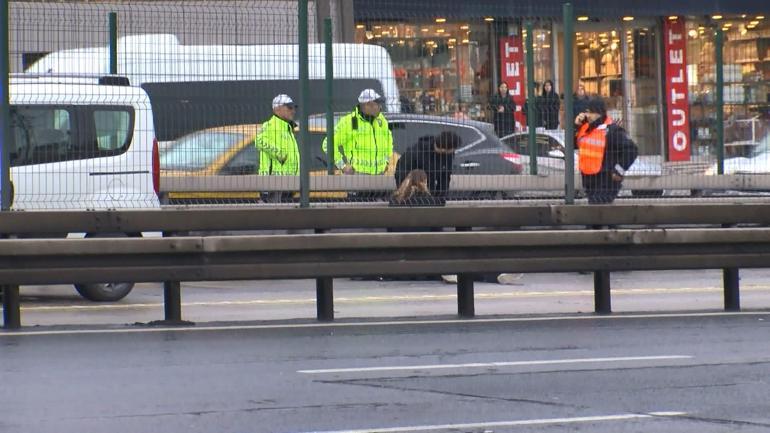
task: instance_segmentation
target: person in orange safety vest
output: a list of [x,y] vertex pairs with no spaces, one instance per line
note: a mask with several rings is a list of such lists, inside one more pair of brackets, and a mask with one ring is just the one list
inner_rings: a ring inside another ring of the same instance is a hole
[[623,178],[626,172],[635,161],[638,153],[637,147],[623,128],[615,124],[611,118],[607,116],[606,105],[600,97],[594,96],[586,102],[584,112],[578,114],[575,119],[576,131],[576,147],[578,151],[579,170],[582,176],[582,183],[590,204],[610,204],[615,200],[622,185]]

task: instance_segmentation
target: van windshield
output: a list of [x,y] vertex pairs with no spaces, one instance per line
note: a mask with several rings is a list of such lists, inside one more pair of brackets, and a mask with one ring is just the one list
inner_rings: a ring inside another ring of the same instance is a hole
[[248,138],[246,134],[233,132],[202,131],[182,137],[173,143],[160,157],[161,169],[195,171],[206,169],[227,151]]

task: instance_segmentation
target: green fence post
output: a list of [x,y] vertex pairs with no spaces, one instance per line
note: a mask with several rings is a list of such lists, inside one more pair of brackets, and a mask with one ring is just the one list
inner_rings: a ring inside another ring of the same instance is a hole
[[564,64],[563,83],[565,106],[565,143],[566,147],[565,156],[565,204],[574,204],[575,194],[575,185],[574,180],[575,176],[574,163],[574,123],[573,100],[572,96],[573,92],[573,84],[572,80],[573,72],[573,43],[574,13],[571,3],[564,3],[563,8],[564,32]]
[[530,175],[537,175],[537,160],[536,137],[536,125],[535,121],[536,115],[535,96],[534,73],[534,57],[533,26],[531,21],[527,21],[526,26],[526,51],[527,97],[528,103],[527,105],[528,109],[526,114],[527,118],[528,136],[528,145],[530,161]]
[[305,208],[309,207],[309,185],[310,153],[309,127],[308,123],[309,119],[308,107],[309,97],[309,70],[308,25],[308,0],[299,0],[298,24],[299,78],[300,146],[300,207]]
[[717,173],[720,175],[724,174],[724,156],[725,152],[724,145],[724,97],[723,54],[724,36],[722,28],[717,28],[715,38],[715,51],[716,73],[716,88],[717,142]]
[[117,54],[117,40],[118,36],[117,23],[117,13],[113,12],[109,12],[109,41],[110,63],[110,68],[109,73],[113,75],[117,74],[118,66],[117,68],[118,61]]
[[328,168],[327,173],[332,176],[335,170],[334,151],[334,116],[333,93],[333,80],[334,76],[333,67],[333,30],[331,17],[324,20],[325,48],[325,77],[327,105],[326,114],[326,130],[327,152],[327,164]]
[[0,96],[0,197],[0,209],[4,211],[10,210],[12,196],[11,195],[10,164],[9,150],[11,137],[10,130],[10,112],[9,89],[10,58],[9,39],[9,2],[6,0],[0,0]]

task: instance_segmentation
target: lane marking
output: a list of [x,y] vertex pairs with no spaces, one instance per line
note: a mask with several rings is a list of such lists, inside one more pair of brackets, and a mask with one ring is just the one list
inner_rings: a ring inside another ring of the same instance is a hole
[[[102,311],[163,308],[164,303],[151,303],[79,305],[39,306],[20,307],[23,312],[74,311]],[[351,297],[335,297],[335,303],[350,304],[384,303],[398,301],[456,301],[457,294],[440,294],[438,295],[398,295]],[[594,296],[593,290],[575,290],[571,291],[527,291],[484,293],[476,293],[475,298],[479,300],[495,300],[525,298],[540,298],[574,296]],[[182,307],[223,306],[259,306],[282,305],[313,305],[317,302],[315,298],[295,298],[293,299],[264,299],[232,301],[183,302]],[[671,288],[618,289],[611,291],[614,296],[654,294],[711,293],[722,293],[724,288]],[[770,291],[770,286],[741,287],[742,292],[751,292]]]
[[561,364],[573,364],[615,362],[646,361],[692,359],[692,356],[684,355],[662,355],[660,356],[626,357],[585,358],[547,360],[519,361],[501,362],[472,363],[458,364],[444,364],[397,366],[324,369],[310,370],[298,370],[297,373],[306,374],[352,373],[365,372],[405,371],[418,370],[455,369],[489,368],[494,367],[531,366]]
[[588,320],[605,321],[609,320],[685,318],[738,317],[759,317],[762,321],[766,317],[770,318],[770,312],[707,312],[705,313],[677,313],[605,315],[550,316],[540,317],[488,318],[461,319],[369,321],[359,322],[325,323],[304,323],[245,325],[222,325],[179,327],[160,326],[156,327],[130,328],[76,329],[29,331],[0,330],[0,337],[68,335],[93,334],[122,334],[145,333],[184,332],[201,332],[263,330],[324,329],[367,327],[452,325],[474,325],[520,323],[525,322],[550,322]]
[[440,431],[502,427],[529,426],[556,424],[569,424],[599,422],[618,421],[624,421],[638,419],[648,419],[666,417],[673,417],[686,416],[687,412],[670,412],[654,412],[643,414],[626,414],[563,418],[539,419],[472,423],[435,425],[412,426],[383,428],[375,428],[313,432],[316,433],[400,433],[433,431],[442,430]]

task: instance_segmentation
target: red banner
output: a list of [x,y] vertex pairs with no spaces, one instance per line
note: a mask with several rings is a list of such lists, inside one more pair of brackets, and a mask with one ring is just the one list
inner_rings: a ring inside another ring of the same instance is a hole
[[686,32],[684,19],[680,17],[676,20],[666,20],[664,26],[664,51],[666,70],[666,94],[667,110],[666,114],[668,135],[668,161],[689,161],[691,154],[691,143],[689,119],[688,90],[688,84],[686,66]]
[[523,40],[521,36],[500,37],[499,43],[501,64],[501,81],[506,83],[509,90],[509,94],[513,97],[517,110],[514,115],[517,130],[521,130],[522,126],[526,124],[525,115],[521,110],[526,100],[525,62],[525,58],[523,50]]

